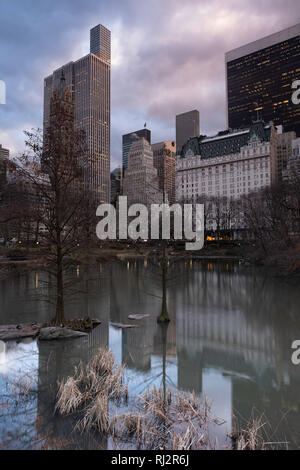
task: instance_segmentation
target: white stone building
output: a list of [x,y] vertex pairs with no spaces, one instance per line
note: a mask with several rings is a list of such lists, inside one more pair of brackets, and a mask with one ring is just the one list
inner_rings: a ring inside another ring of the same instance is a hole
[[[197,137],[189,140],[183,151],[183,156],[177,156],[176,163],[176,201],[181,202],[206,202],[207,229],[216,231],[219,222],[215,221],[220,210],[223,214],[228,213],[230,204],[239,200],[241,197],[270,186],[271,182],[272,168],[277,160],[277,137],[283,132],[281,127],[275,128],[272,124],[265,126],[262,121],[256,121],[250,128],[234,132],[219,133],[219,135],[211,138],[205,137]],[[228,229],[242,225],[240,214],[223,224]],[[221,208],[216,208],[217,201],[222,201]]]
[[163,194],[159,189],[159,185],[157,169],[153,165],[153,152],[149,143],[145,138],[141,138],[132,144],[128,156],[128,168],[125,172],[123,183],[123,195],[128,197],[128,205],[139,203],[148,206],[151,204],[159,204],[163,203]]

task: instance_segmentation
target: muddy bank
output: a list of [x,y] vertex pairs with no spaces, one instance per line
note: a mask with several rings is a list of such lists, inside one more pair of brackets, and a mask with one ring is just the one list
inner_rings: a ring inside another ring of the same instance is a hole
[[0,340],[5,341],[16,341],[28,338],[43,340],[44,341],[74,338],[85,336],[95,328],[101,324],[100,320],[89,320],[89,326],[83,327],[86,323],[86,320],[75,320],[67,325],[60,327],[34,323],[30,324],[0,325]]

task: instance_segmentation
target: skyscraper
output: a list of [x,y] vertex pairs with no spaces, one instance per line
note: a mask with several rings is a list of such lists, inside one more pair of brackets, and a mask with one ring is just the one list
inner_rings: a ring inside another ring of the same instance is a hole
[[159,186],[160,191],[166,196],[165,201],[169,201],[172,205],[175,201],[175,180],[176,158],[176,145],[174,141],[164,141],[156,144],[152,144],[153,158],[153,162],[154,166],[157,170],[158,174]]
[[97,203],[110,202],[110,82],[111,60],[111,32],[101,24],[90,30],[90,53],[75,62],[70,62],[56,70],[44,80],[44,130],[49,125],[50,111],[50,100],[58,86],[63,71],[67,88],[71,93],[74,101],[75,117],[74,122],[75,128],[85,130],[88,149],[91,160],[89,171],[85,171],[84,182],[87,188],[93,192]]
[[275,124],[282,124],[285,131],[296,131],[300,136],[300,106],[293,103],[292,99],[293,91],[292,86],[295,81],[300,79],[300,24],[284,30],[226,53],[227,94],[228,110],[228,127],[234,129],[250,126],[253,120],[257,119],[257,115],[266,122],[274,121]]
[[187,112],[176,116],[176,148],[177,154],[180,154],[184,145],[188,140],[189,138],[194,137],[199,135],[200,131],[200,127],[199,123],[200,119],[200,115],[198,110],[192,110],[194,111]]
[[159,186],[157,172],[153,165],[153,153],[150,144],[144,137],[132,143],[128,156],[128,168],[125,172],[123,183],[123,195],[128,197],[128,206],[137,203],[144,204],[148,206],[151,204],[159,204],[163,202],[163,195],[159,190]]
[[1,143],[0,145],[0,186],[6,182],[7,174],[7,166],[6,162],[9,158],[9,150],[2,147]]
[[151,144],[151,131],[146,128],[144,128],[144,129],[136,131],[133,132],[122,136],[122,162],[123,170],[125,171],[128,167],[128,154],[131,147],[132,143],[142,138],[144,138],[149,142],[147,143]]
[[118,197],[121,193],[122,187],[123,174],[123,170],[121,168],[117,168],[112,171],[110,176],[111,182],[111,204],[112,204],[116,205]]

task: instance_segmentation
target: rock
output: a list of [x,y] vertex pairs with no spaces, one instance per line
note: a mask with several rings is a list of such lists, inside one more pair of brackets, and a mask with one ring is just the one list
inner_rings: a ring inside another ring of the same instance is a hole
[[133,314],[128,316],[128,319],[133,320],[137,320],[137,321],[141,320],[150,316],[149,314]]
[[135,328],[138,326],[136,325],[131,325],[133,324],[127,325],[129,324],[114,323],[112,323],[110,324],[116,328],[122,329]]
[[33,326],[31,325],[25,324],[21,324],[19,325],[0,325],[0,340],[6,341],[17,340],[25,338],[35,338],[38,334],[41,327],[37,324]]
[[39,340],[44,341],[60,339],[76,338],[81,337],[88,336],[88,334],[86,333],[65,328],[57,327],[48,327],[46,328],[41,328],[39,336]]

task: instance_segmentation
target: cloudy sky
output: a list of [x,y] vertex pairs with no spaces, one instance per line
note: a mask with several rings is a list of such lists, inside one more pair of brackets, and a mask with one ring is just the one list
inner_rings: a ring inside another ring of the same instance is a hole
[[24,149],[23,130],[41,126],[43,109],[43,78],[68,61],[77,59],[89,52],[89,29],[100,22],[112,31],[112,135],[111,158],[113,167],[121,163],[121,134],[142,128],[145,121],[152,132],[152,142],[175,138],[175,115],[196,108],[201,112],[201,133],[212,134],[225,128],[225,83],[224,52],[300,22],[300,0],[210,0],[4,0],[0,0],[0,79],[7,83],[7,105],[0,105],[0,143],[15,153]]

